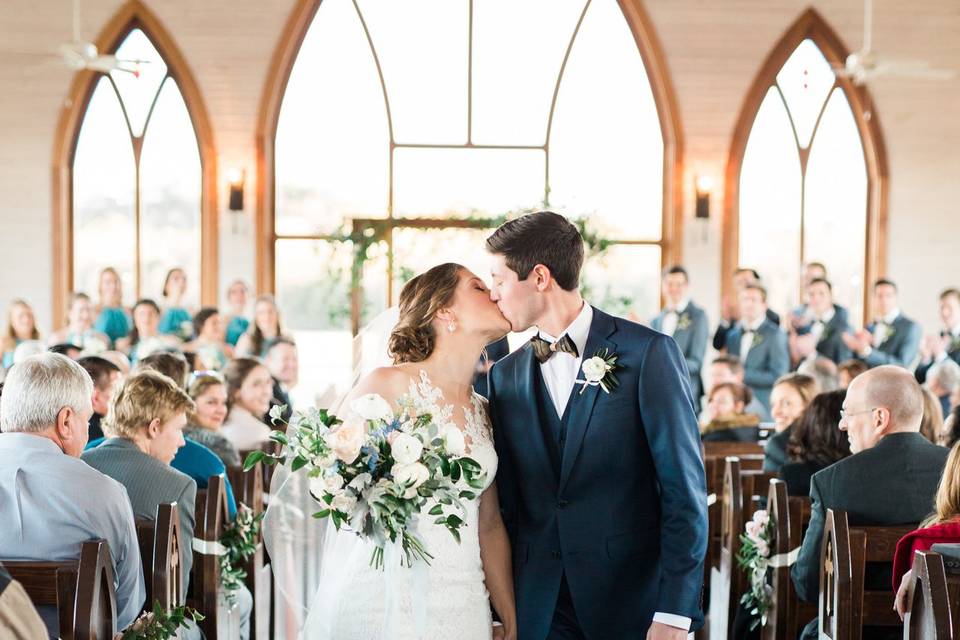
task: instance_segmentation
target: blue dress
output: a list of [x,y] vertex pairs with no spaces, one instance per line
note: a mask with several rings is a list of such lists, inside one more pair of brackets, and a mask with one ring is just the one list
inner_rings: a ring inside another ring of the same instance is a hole
[[242,316],[233,316],[230,320],[226,332],[226,342],[230,345],[235,347],[239,339],[247,330],[250,324],[250,320]]
[[2,360],[2,368],[9,369],[13,364],[13,360],[15,349],[23,340],[17,339],[15,341],[14,349],[7,352],[3,353]]
[[159,329],[160,334],[174,335],[185,341],[190,340],[193,336],[193,328],[192,317],[187,309],[180,307],[168,307],[160,318]]
[[126,311],[121,307],[104,307],[101,312],[94,325],[94,329],[106,335],[112,343],[119,339],[127,336],[131,329],[131,323]]

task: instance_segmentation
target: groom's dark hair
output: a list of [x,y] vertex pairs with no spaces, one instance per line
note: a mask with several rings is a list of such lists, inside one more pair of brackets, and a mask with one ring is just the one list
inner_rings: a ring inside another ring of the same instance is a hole
[[540,211],[525,215],[507,222],[498,228],[487,240],[487,248],[491,253],[505,256],[506,267],[516,272],[520,280],[525,280],[536,265],[541,264],[548,268],[552,276],[563,290],[571,291],[577,289],[584,256],[583,240],[576,226],[561,215],[548,211]]

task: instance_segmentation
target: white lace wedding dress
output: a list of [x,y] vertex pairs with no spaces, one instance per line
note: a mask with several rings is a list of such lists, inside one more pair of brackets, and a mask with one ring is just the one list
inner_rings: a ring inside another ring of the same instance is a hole
[[[399,567],[399,554],[394,554],[392,567],[382,570],[370,567],[371,546],[350,533],[339,533],[337,542],[348,536],[345,555],[335,551],[328,561],[337,564],[335,585],[321,583],[317,599],[312,608],[301,637],[310,639],[326,637],[342,640],[432,640],[442,638],[462,640],[488,640],[491,636],[491,614],[480,555],[478,531],[478,508],[482,495],[465,503],[466,512],[459,544],[444,526],[433,524],[433,516],[423,516],[418,528],[428,552],[434,556],[429,565],[411,568]],[[478,462],[486,473],[484,490],[493,482],[498,464],[485,402],[479,395],[473,393],[471,410],[465,410],[465,427],[470,457]],[[418,414],[429,412],[441,427],[454,424],[454,408],[445,402],[442,392],[421,371],[419,382],[412,381],[406,401],[412,403]],[[427,503],[424,514],[434,505]]]

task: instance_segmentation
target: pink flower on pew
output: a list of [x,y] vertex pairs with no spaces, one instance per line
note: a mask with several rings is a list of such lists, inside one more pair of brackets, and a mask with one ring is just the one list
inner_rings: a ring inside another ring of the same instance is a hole
[[770,520],[768,512],[765,510],[757,510],[754,514],[752,520],[762,527],[768,524]]

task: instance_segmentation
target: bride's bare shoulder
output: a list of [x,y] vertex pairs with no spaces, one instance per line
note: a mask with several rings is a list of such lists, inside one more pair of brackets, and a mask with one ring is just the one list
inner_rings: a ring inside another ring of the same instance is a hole
[[373,393],[380,395],[389,400],[396,400],[406,393],[413,376],[410,370],[402,364],[397,366],[389,366],[376,368],[359,381],[355,388],[351,391],[350,396],[355,397]]

